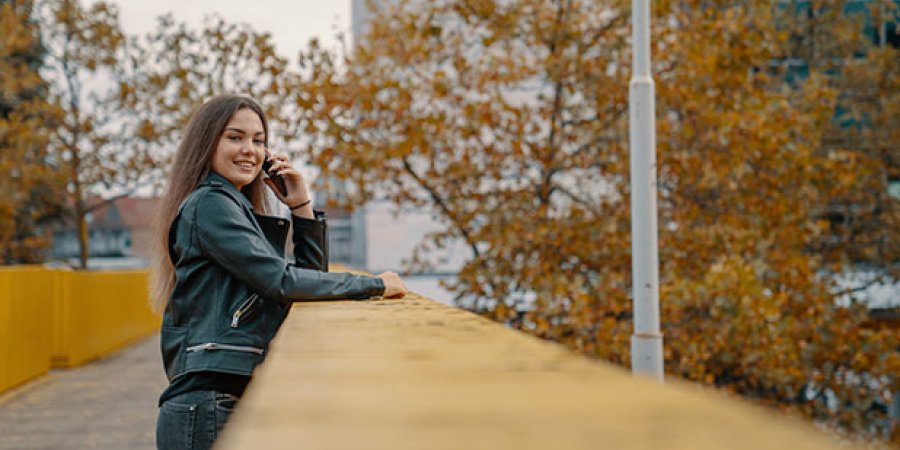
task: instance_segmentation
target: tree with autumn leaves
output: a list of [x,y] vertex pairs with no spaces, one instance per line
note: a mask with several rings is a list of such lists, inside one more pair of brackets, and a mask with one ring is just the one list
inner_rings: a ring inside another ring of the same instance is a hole
[[51,103],[46,101],[47,85],[38,73],[44,61],[38,29],[32,15],[32,1],[0,1],[0,176],[0,247],[0,264],[39,262],[50,241],[40,228],[59,218],[62,212],[63,186],[59,174],[44,162],[49,156],[48,144],[54,123],[60,120],[59,110]]
[[220,18],[210,17],[201,29],[194,29],[167,16],[159,18],[157,29],[145,36],[128,36],[121,31],[116,8],[102,1],[84,9],[77,0],[48,0],[41,3],[45,9],[43,26],[54,64],[57,87],[54,98],[66,110],[64,124],[56,130],[57,143],[64,158],[81,246],[81,267],[86,267],[88,256],[87,214],[119,196],[130,194],[139,189],[158,186],[164,177],[164,170],[178,142],[180,132],[194,111],[206,99],[220,92],[240,92],[254,96],[268,105],[274,125],[289,124],[280,106],[290,93],[283,91],[286,61],[276,55],[269,34],[255,32],[247,26],[230,24]]
[[[311,163],[322,170],[320,190],[335,190],[334,180],[351,186],[343,206],[352,207],[377,197],[434,211],[444,225],[421,246],[424,252],[461,240],[470,250],[470,257],[451,286],[459,303],[487,316],[584,353],[623,364],[628,361],[631,318],[627,96],[630,71],[630,1],[522,0],[511,2],[450,0],[438,2],[398,2],[382,9],[353,49],[338,56],[313,46],[300,58],[305,74],[295,100],[303,115],[304,131],[315,137],[308,150]],[[839,428],[880,436],[895,432],[885,412],[900,364],[894,330],[863,326],[867,309],[851,298],[839,300],[836,277],[858,259],[824,212],[836,199],[866,199],[865,192],[879,192],[881,202],[896,210],[895,200],[884,195],[886,178],[869,178],[884,166],[852,147],[824,145],[842,100],[839,74],[813,67],[802,77],[789,77],[798,44],[809,30],[799,29],[796,8],[761,0],[723,4],[689,0],[653,2],[654,77],[657,84],[657,118],[662,322],[667,372],[807,414]],[[896,227],[879,230],[883,261],[896,268]],[[843,35],[844,59],[858,58],[865,42]],[[847,15],[831,15],[830,32],[837,34],[853,25]],[[874,59],[884,52],[897,61],[897,48],[881,48],[868,54]],[[841,11],[837,2],[813,2],[815,8]],[[876,120],[897,120],[884,115],[891,107],[883,104]],[[890,89],[891,78],[869,89]],[[872,66],[867,73],[878,80],[881,68]]]
[[[160,185],[180,132],[194,110],[208,98],[221,92],[239,92],[253,96],[265,104],[274,129],[287,138],[296,134],[285,99],[291,96],[287,61],[275,54],[270,35],[211,16],[200,29],[191,28],[170,16],[159,17],[157,29],[144,36],[129,36],[120,29],[117,7],[101,1],[86,7],[78,0],[43,0],[4,3],[1,60],[14,76],[4,77],[5,92],[11,92],[7,126],[0,129],[2,139],[9,139],[9,152],[4,151],[2,178],[14,190],[23,191],[3,200],[10,217],[0,227],[7,248],[1,262],[39,262],[46,257],[48,226],[66,216],[76,227],[80,249],[79,266],[85,269],[89,256],[89,218],[91,213],[119,197]],[[53,217],[40,223],[45,231],[32,238],[27,235],[36,225],[23,229],[24,224],[39,221],[40,201],[51,202]],[[40,49],[31,62],[20,56]],[[30,104],[19,98],[35,98]]]
[[47,77],[50,82],[49,99],[63,110],[62,120],[54,129],[50,146],[53,152],[52,163],[65,180],[71,221],[75,223],[80,251],[79,266],[86,269],[89,256],[89,217],[91,213],[108,202],[101,200],[100,190],[134,189],[155,162],[142,148],[129,145],[135,135],[129,127],[129,112],[122,110],[116,100],[117,81],[125,76],[120,60],[124,51],[125,37],[119,27],[117,9],[101,1],[86,9],[76,0],[49,0],[37,2],[35,12],[41,24],[43,41],[47,52]]

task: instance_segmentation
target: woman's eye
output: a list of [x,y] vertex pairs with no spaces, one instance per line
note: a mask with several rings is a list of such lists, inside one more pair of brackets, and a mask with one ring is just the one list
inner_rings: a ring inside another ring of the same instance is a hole
[[239,141],[242,139],[238,136],[237,136],[231,135],[233,136],[229,136],[226,138],[232,141]]
[[254,140],[254,143],[258,145],[265,145],[265,142],[261,140]]

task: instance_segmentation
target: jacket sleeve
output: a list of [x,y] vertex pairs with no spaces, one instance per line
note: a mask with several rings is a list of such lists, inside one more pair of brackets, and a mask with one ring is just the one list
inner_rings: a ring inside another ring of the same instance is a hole
[[293,234],[292,238],[295,261],[296,266],[328,272],[327,234],[327,225],[323,212],[315,211],[315,219],[302,218],[292,215],[292,222]]
[[346,273],[329,273],[304,268],[291,264],[268,244],[261,232],[257,230],[239,205],[225,193],[212,188],[200,194],[197,203],[194,221],[197,232],[198,245],[203,254],[255,291],[265,297],[285,302],[331,299],[359,299],[382,295],[385,285],[380,278]]

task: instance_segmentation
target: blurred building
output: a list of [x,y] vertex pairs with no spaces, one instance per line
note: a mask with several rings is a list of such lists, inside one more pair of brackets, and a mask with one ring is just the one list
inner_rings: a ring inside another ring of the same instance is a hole
[[[317,206],[316,209],[325,211],[328,228],[328,246],[329,262],[337,263],[364,270],[368,270],[368,252],[366,234],[366,217],[364,211],[349,212],[343,209],[324,206]],[[326,205],[326,199],[317,194],[317,205]]]
[[[389,271],[403,271],[405,261],[411,258],[415,247],[430,233],[440,228],[438,220],[428,211],[416,209],[397,210],[390,202],[375,201],[367,204],[351,213],[346,211],[326,208],[329,232],[329,253],[331,261],[374,272]],[[351,0],[351,31],[354,45],[365,35],[369,24],[375,15],[367,6],[368,2],[377,9],[397,2],[393,0]],[[418,275],[445,277],[456,273],[468,255],[460,245],[441,255],[435,255],[433,272]],[[316,203],[323,206],[326,202],[324,198],[319,198]]]
[[[152,224],[160,203],[160,198],[121,197],[89,213],[87,217],[89,229],[89,249],[91,258],[131,258],[145,261],[149,259],[152,240]],[[79,247],[77,227],[74,221],[70,220],[53,232],[53,243],[51,254],[52,258],[65,260],[79,257]]]

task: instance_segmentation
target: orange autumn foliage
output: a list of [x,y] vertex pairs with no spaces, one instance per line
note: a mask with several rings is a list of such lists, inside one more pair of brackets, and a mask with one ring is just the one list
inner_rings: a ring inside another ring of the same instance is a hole
[[50,243],[45,231],[46,225],[60,214],[63,186],[57,170],[44,162],[49,152],[47,147],[54,123],[59,120],[58,108],[45,99],[46,81],[40,76],[41,54],[37,28],[32,19],[32,1],[13,2],[0,0],[0,193],[0,264],[32,263],[42,261],[44,252]]
[[[338,56],[313,45],[302,56],[298,96],[312,164],[322,169],[322,190],[335,191],[338,183],[349,184],[343,206],[353,207],[377,197],[433,210],[444,226],[422,245],[423,252],[459,239],[472,253],[451,287],[462,305],[543,338],[555,340],[585,354],[627,364],[631,323],[627,94],[630,74],[630,1],[461,1],[404,2],[382,9],[354,49]],[[787,82],[789,58],[797,57],[796,13],[763,0],[727,3],[653,1],[653,59],[657,98],[661,300],[666,372],[805,413],[827,424],[875,437],[895,433],[885,411],[900,368],[895,330],[861,327],[867,313],[861,304],[839,302],[835,276],[858,259],[851,252],[865,250],[844,238],[850,230],[833,230],[821,211],[842,197],[865,203],[878,194],[883,206],[871,219],[896,224],[896,200],[885,196],[886,178],[871,178],[887,163],[851,148],[825,145],[842,92],[835,72],[813,66],[802,81]],[[890,244],[874,251],[888,270],[895,270],[897,227],[868,230]],[[844,37],[831,52],[858,50],[862,41],[844,33],[853,24],[834,14],[829,31]],[[896,120],[896,103],[882,106],[878,120]],[[898,60],[895,48],[870,53],[881,61]],[[896,75],[878,85],[896,98]],[[894,141],[871,138],[884,153]]]

